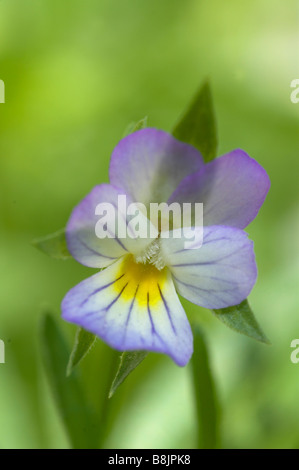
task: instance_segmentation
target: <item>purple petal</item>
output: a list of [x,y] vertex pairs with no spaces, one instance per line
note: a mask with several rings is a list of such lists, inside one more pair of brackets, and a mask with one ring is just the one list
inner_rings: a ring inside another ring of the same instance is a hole
[[122,258],[101,272],[84,281],[69,291],[62,303],[62,315],[65,320],[77,324],[100,337],[112,347],[118,350],[146,350],[160,352],[167,354],[180,366],[184,366],[189,360],[193,350],[193,342],[191,329],[185,313],[178,299],[170,274],[167,270],[159,271],[150,266],[146,272],[144,265],[137,265],[130,255]]
[[256,216],[265,199],[270,186],[270,180],[265,170],[253,159],[241,150],[236,150],[209,163],[197,173],[186,177],[174,192],[170,198],[169,202],[190,202],[192,203],[199,202],[203,203],[203,222],[205,226],[210,225],[226,225],[241,228],[245,228]]
[[200,153],[193,147],[177,140],[169,134],[163,131],[151,128],[147,128],[136,132],[126,137],[120,141],[112,153],[109,172],[111,184],[123,188],[126,192],[132,196],[133,200],[147,204],[151,202],[166,202],[181,180],[188,175],[197,171],[203,166],[203,161]]
[[[131,229],[130,237],[125,236],[128,231],[127,206],[132,201],[123,191],[109,184],[103,184],[96,187],[75,207],[67,224],[66,231],[67,244],[70,252],[75,259],[86,266],[102,268],[107,266],[123,255],[129,252],[138,254],[149,244],[149,240],[140,238],[134,239],[134,230]],[[96,231],[97,224],[102,217],[96,213],[96,208],[99,203],[106,203],[110,204],[111,210],[109,213],[112,221],[115,220],[115,228],[109,231],[110,238],[98,238]],[[126,196],[126,206],[122,209],[118,202],[118,196]],[[119,217],[127,231],[124,238],[120,233],[120,225],[118,225]]]
[[[212,226],[203,228],[203,245],[199,236],[198,249],[185,249],[184,244],[189,239],[191,234],[195,235],[198,228],[191,232],[191,229],[185,228],[184,237],[178,238],[161,239],[161,255],[172,273],[177,292],[193,303],[206,308],[214,309],[223,308],[238,304],[248,296],[256,282],[257,272],[252,242],[248,239],[246,233],[239,229],[235,228],[219,226]],[[195,243],[193,248],[197,248]]]

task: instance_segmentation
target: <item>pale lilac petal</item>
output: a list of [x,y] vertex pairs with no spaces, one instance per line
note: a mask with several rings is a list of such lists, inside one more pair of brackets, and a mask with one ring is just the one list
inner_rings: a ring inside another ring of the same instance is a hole
[[[185,236],[178,238],[161,239],[161,255],[172,273],[177,292],[193,303],[206,308],[214,309],[223,308],[238,304],[248,296],[256,282],[257,272],[252,242],[247,238],[247,234],[240,229],[221,226],[211,226],[203,228],[203,242],[202,247],[200,236],[197,250],[195,241],[192,249],[185,249],[184,245],[190,238],[194,231],[185,227]],[[195,233],[201,229],[195,228]]]
[[[131,201],[130,197],[122,190],[108,184],[102,184],[94,188],[74,209],[68,222],[66,229],[66,235],[68,248],[73,257],[82,264],[91,267],[99,268],[106,267],[120,257],[129,252],[136,254],[142,252],[151,241],[145,238],[134,238],[136,231],[130,225],[131,216],[127,216],[127,208]],[[96,227],[100,220],[105,220],[95,211],[99,203],[109,204],[111,208],[110,212],[112,221],[115,220],[115,227],[108,231],[111,238],[98,238],[96,231]],[[118,199],[119,196],[126,196],[126,204],[122,209]],[[146,227],[150,231],[150,223],[144,215],[140,212]],[[121,221],[126,231],[121,233],[119,221]]]
[[149,273],[147,278],[143,271],[146,267],[135,263],[130,255],[124,257],[97,274],[85,280],[68,292],[62,303],[62,315],[65,320],[74,323],[95,334],[112,347],[120,351],[129,350],[146,350],[164,353],[170,356],[178,365],[183,366],[189,361],[193,350],[193,341],[191,329],[185,313],[180,303],[173,284],[170,273],[166,269],[162,272]]
[[168,202],[188,202],[193,203],[198,202],[203,203],[203,221],[204,225],[226,225],[241,228],[245,228],[256,216],[265,199],[270,186],[270,180],[265,170],[253,159],[241,150],[235,150],[205,165],[205,167],[198,172],[185,178],[171,196]]
[[180,182],[184,178],[188,175],[197,171],[203,166],[203,161],[200,153],[193,147],[177,140],[169,134],[163,131],[151,128],[147,128],[136,132],[126,137],[120,141],[112,153],[109,172],[111,184],[124,189],[135,201],[143,203],[147,205],[151,202],[166,202]]

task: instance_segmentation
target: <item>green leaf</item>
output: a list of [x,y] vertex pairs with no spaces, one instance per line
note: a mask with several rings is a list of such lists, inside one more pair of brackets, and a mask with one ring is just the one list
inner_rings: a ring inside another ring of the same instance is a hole
[[118,370],[111,386],[109,394],[109,398],[111,398],[117,389],[127,377],[144,359],[148,353],[147,351],[129,351],[122,353],[120,361],[119,369]]
[[139,130],[143,129],[147,127],[147,116],[137,122],[131,122],[126,128],[123,135],[123,138],[130,134],[131,134]]
[[54,318],[50,314],[45,314],[42,319],[41,330],[41,335],[42,357],[53,394],[73,447],[76,448],[92,448],[96,447],[98,441],[99,433],[98,425],[95,421],[95,416],[94,412],[87,403],[76,374],[67,378],[65,373],[69,355],[69,350]]
[[72,372],[73,368],[85,357],[90,350],[94,343],[96,339],[95,335],[79,327],[77,330],[74,344],[73,349],[71,353],[67,367],[66,374],[68,377]]
[[180,121],[175,127],[172,133],[177,139],[192,145],[200,151],[206,163],[212,160],[216,157],[218,140],[217,139],[216,122],[213,107],[211,91],[209,83],[208,81],[202,85],[188,109]]
[[67,246],[65,235],[65,231],[66,230],[62,229],[54,233],[41,238],[33,239],[32,243],[36,248],[53,258],[58,259],[66,260],[72,257],[69,252]]
[[270,343],[257,322],[247,300],[247,299],[238,305],[222,309],[212,310],[216,317],[232,329],[238,332],[253,338],[258,341],[268,344]]
[[198,447],[205,449],[214,449],[219,447],[220,443],[219,433],[220,413],[220,409],[213,377],[211,370],[208,352],[204,338],[200,329],[197,325],[193,325],[194,347],[194,352],[191,361],[192,374],[195,394],[198,426]]

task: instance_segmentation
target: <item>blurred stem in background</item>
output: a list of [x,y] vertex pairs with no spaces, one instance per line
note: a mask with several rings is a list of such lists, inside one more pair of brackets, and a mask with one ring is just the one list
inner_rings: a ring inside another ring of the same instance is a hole
[[193,379],[193,387],[196,401],[198,436],[198,448],[207,449],[214,449],[220,447],[220,409],[213,376],[211,369],[210,360],[205,338],[199,326],[193,323],[192,328],[194,339],[194,352],[191,361],[191,368]]
[[53,394],[68,435],[73,448],[93,448],[97,447],[99,436],[99,428],[100,424],[94,411],[86,399],[83,384],[79,382],[78,374],[74,373],[66,378],[66,369],[69,358],[69,351],[67,345],[54,317],[46,313],[42,318],[41,331],[41,345],[42,355],[46,371]]

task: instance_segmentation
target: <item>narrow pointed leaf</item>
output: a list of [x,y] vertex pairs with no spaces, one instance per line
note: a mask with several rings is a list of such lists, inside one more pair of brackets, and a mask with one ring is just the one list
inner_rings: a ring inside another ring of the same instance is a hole
[[124,137],[137,131],[143,129],[147,127],[147,116],[137,122],[132,122],[127,126],[123,135],[123,137]]
[[234,330],[238,332],[248,336],[258,341],[268,344],[270,344],[270,342],[265,335],[258,323],[250,307],[247,299],[238,305],[222,309],[212,310],[216,317],[228,326]]
[[209,83],[205,82],[199,90],[193,101],[180,121],[175,127],[172,133],[177,139],[192,145],[200,151],[206,163],[212,160],[216,157],[217,147],[217,139],[216,122],[214,114],[211,91]]
[[191,364],[194,388],[196,404],[198,429],[198,447],[204,449],[214,449],[219,447],[220,443],[219,433],[220,413],[220,409],[215,386],[214,380],[210,366],[209,356],[205,340],[200,329],[197,325],[193,325],[194,345],[194,352],[191,360]]
[[96,339],[95,335],[87,331],[82,328],[78,328],[77,331],[73,348],[68,362],[66,374],[69,376],[74,368],[86,355],[90,350],[94,343]]
[[109,398],[111,398],[117,389],[127,377],[143,360],[147,355],[147,351],[129,351],[122,353],[119,368],[113,381],[109,394]]
[[65,372],[69,355],[69,351],[66,343],[53,317],[46,313],[42,319],[41,332],[42,357],[51,388],[58,408],[72,444],[73,448],[94,448],[97,444],[99,433],[98,425],[95,421],[94,413],[87,402],[77,376],[74,374],[67,378]]
[[72,257],[68,250],[65,235],[65,231],[66,230],[62,229],[52,234],[48,235],[44,237],[33,239],[32,243],[36,248],[53,258],[58,259],[66,260]]

